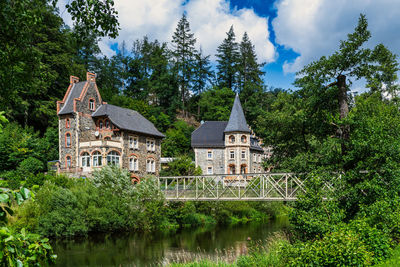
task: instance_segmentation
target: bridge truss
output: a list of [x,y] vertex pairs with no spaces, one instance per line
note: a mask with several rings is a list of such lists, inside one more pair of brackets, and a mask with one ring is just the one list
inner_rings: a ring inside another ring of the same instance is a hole
[[[158,177],[158,183],[159,187],[165,196],[166,200],[173,201],[267,201],[296,201],[298,193],[305,193],[306,189],[304,183],[307,179],[305,174],[285,173],[263,173],[261,174],[219,175],[187,176],[169,177]],[[324,183],[323,188],[327,193],[333,191],[333,181]],[[341,175],[335,175],[334,180]]]

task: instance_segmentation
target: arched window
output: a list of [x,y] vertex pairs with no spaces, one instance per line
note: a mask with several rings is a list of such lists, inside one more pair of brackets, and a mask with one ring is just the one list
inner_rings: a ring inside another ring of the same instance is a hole
[[236,169],[234,164],[233,164],[229,165],[229,166],[228,170],[229,174],[236,174]]
[[70,133],[66,133],[65,138],[65,147],[70,147],[71,145],[71,135]]
[[95,167],[102,166],[102,156],[100,152],[98,151],[96,151],[92,154],[93,158],[93,166]]
[[120,160],[120,156],[118,152],[114,151],[112,151],[108,153],[107,158],[107,164],[110,165],[110,164],[119,165]]
[[66,120],[66,128],[70,128],[70,120],[68,117]]
[[229,135],[229,142],[231,143],[235,143],[235,136],[231,135],[230,137]]
[[138,169],[138,158],[136,156],[132,156],[131,158],[130,156],[129,163],[129,169],[132,171],[138,171],[139,167]]
[[103,128],[103,122],[101,119],[99,122],[99,129],[102,130]]
[[89,110],[94,111],[95,109],[95,100],[93,99],[89,99]]
[[110,122],[107,118],[105,121],[105,128],[109,129],[110,127]]
[[247,165],[246,164],[242,164],[240,169],[240,173],[243,174],[247,173]]
[[71,156],[66,156],[66,168],[70,168],[71,166]]
[[104,140],[106,140],[110,141],[111,139],[111,137],[110,136],[106,136],[105,138],[104,136]]
[[242,143],[246,143],[247,141],[247,137],[244,135],[241,136],[241,141]]
[[81,155],[81,166],[84,167],[90,167],[90,157],[89,153],[85,152]]

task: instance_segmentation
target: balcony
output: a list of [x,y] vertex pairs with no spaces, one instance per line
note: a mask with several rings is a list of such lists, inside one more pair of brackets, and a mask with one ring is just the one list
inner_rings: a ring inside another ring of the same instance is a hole
[[82,142],[79,144],[79,148],[83,148],[98,147],[108,147],[121,148],[121,150],[123,146],[121,142],[116,141],[104,140],[95,140],[97,141]]

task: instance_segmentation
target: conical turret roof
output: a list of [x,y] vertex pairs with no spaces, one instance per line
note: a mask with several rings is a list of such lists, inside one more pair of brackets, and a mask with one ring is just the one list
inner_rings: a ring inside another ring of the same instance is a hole
[[235,100],[232,109],[229,120],[224,132],[246,132],[250,133],[251,132],[247,125],[247,124],[242,107],[240,101],[238,94],[236,94]]

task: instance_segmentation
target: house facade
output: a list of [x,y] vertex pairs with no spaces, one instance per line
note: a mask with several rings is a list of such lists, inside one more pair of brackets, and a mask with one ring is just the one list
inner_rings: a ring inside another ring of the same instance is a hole
[[71,76],[68,89],[62,101],[57,101],[57,112],[59,120],[59,172],[68,173],[75,176],[90,175],[95,170],[110,164],[115,164],[130,171],[133,179],[138,179],[147,175],[158,175],[160,170],[161,141],[165,136],[157,130],[153,124],[136,111],[108,104],[103,102],[96,84],[95,74],[88,72],[85,81],[80,82],[78,77]]
[[229,121],[206,121],[192,133],[191,144],[195,154],[195,162],[196,166],[200,166],[204,174],[231,174],[254,173],[260,173],[265,171],[262,164],[263,160],[267,155],[266,151],[260,146],[260,141],[248,127],[240,101],[239,97],[237,94],[230,115]]

